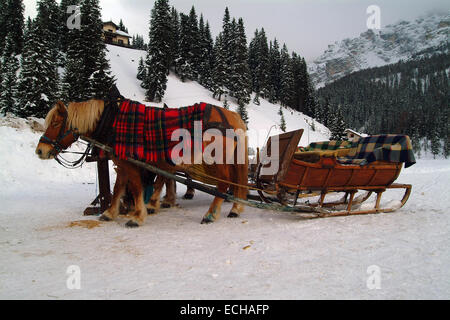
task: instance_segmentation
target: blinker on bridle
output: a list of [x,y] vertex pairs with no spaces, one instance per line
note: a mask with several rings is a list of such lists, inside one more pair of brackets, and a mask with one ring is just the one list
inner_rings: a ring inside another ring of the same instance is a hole
[[[74,169],[79,167],[83,164],[86,157],[89,153],[91,149],[90,145],[87,146],[86,151],[82,153],[74,152],[64,152],[73,142],[77,141],[80,136],[77,129],[66,129],[67,125],[68,112],[66,110],[63,117],[62,124],[59,131],[57,138],[53,140],[46,136],[46,133],[43,134],[38,142],[52,145],[53,149],[50,153],[60,165],[67,168]],[[69,161],[61,157],[59,153],[67,153],[82,154],[81,158],[75,161]],[[72,139],[68,140],[71,142],[66,145],[62,143],[65,139],[72,134]]]
[[[78,134],[76,129],[74,130],[70,129],[66,130],[68,114],[67,111],[64,114],[62,124],[59,131],[57,138],[53,140],[46,136],[45,133],[42,136],[39,141],[43,143],[49,144],[55,149],[52,152],[54,156],[66,149],[70,146],[70,144],[77,140],[79,138],[79,134]],[[73,141],[68,145],[63,145],[62,143],[65,138],[69,136],[70,135],[74,136],[73,137]]]

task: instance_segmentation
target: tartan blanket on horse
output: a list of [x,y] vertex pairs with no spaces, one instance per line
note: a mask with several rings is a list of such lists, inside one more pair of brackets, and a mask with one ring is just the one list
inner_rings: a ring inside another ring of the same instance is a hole
[[374,135],[368,137],[360,138],[354,151],[346,157],[342,158],[338,158],[339,163],[344,164],[356,164],[363,165],[377,161],[400,162],[405,162],[405,169],[416,163],[412,149],[412,145],[409,136],[405,135]]
[[164,108],[151,107],[129,100],[124,100],[120,105],[119,110],[113,125],[113,133],[115,138],[113,143],[114,155],[120,159],[133,158],[140,161],[149,162],[156,162],[162,160],[172,163],[171,158],[171,150],[181,141],[171,141],[172,133],[178,129],[184,129],[188,130],[191,136],[191,141],[183,141],[185,148],[194,147],[194,143],[198,143],[201,149],[201,141],[194,141],[194,122],[199,121],[203,124],[204,119],[206,112],[211,105],[204,103],[200,103],[187,107],[162,109]]

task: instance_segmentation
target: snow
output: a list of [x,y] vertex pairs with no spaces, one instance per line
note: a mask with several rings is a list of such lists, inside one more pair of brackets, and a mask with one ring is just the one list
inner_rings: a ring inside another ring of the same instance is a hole
[[116,30],[116,34],[127,37],[130,37],[131,38],[129,34],[120,30]]
[[[126,218],[122,217],[113,222],[100,222],[97,217],[83,217],[82,212],[97,195],[98,189],[95,164],[85,164],[82,169],[70,170],[62,168],[54,161],[42,161],[33,153],[42,132],[30,130],[30,125],[43,119],[23,120],[7,116],[0,119],[0,299],[9,299],[448,299],[450,295],[450,228],[449,205],[450,160],[418,160],[418,164],[402,171],[397,183],[413,183],[413,191],[407,204],[397,212],[374,215],[308,220],[290,214],[247,208],[239,219],[226,219],[232,204],[224,203],[222,210],[222,218],[213,224],[201,226],[200,222],[213,198],[198,191],[192,201],[180,199],[185,187],[178,187],[178,207],[148,217],[145,225],[137,229],[125,228]],[[141,51],[109,47],[112,67],[122,93],[134,99],[143,101],[143,93],[134,77]],[[188,105],[201,100],[217,104],[209,92],[192,82],[182,83],[171,75],[165,101],[170,106]],[[267,130],[279,122],[278,108],[261,99],[261,106],[250,105],[250,127]],[[300,128],[312,120],[304,116],[284,110],[289,130]],[[67,287],[71,266],[79,266],[81,288],[72,290]],[[327,138],[327,129],[316,123],[317,131],[309,131],[310,142]],[[372,266],[379,269],[380,289],[368,289]],[[395,206],[401,195],[395,192],[384,197],[383,204]],[[83,145],[77,145],[74,150],[82,150]]]
[[[16,128],[0,125],[0,256],[0,298],[7,299],[427,299],[448,299],[450,292],[450,272],[449,201],[450,164],[448,160],[419,160],[416,165],[403,171],[397,182],[414,184],[409,203],[395,213],[312,220],[304,220],[295,216],[248,208],[239,219],[222,218],[212,225],[203,225],[199,223],[211,200],[210,196],[197,192],[193,201],[182,200],[183,186],[178,189],[178,208],[163,210],[160,214],[148,217],[145,225],[138,229],[126,229],[123,216],[114,222],[96,224],[97,217],[82,217],[83,210],[95,196],[97,187],[95,169],[92,164],[73,171],[62,168],[53,161],[40,161],[33,152],[40,135],[26,127]],[[68,266],[80,266],[81,274],[81,290],[69,290],[66,285]],[[368,277],[367,270],[371,265],[379,266],[381,274],[381,289],[369,290],[366,284]],[[390,197],[386,194],[386,204],[400,198],[399,194]],[[225,203],[222,210],[222,217],[230,210],[231,204]],[[80,221],[90,221],[94,227],[89,229]]]

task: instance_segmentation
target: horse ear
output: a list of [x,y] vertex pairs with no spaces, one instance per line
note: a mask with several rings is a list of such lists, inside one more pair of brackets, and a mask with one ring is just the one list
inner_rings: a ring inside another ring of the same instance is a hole
[[59,113],[64,113],[68,110],[67,109],[63,102],[59,100],[56,104],[57,109]]

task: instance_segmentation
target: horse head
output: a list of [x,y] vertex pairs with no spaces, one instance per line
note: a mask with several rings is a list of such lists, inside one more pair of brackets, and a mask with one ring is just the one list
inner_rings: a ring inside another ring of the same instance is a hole
[[46,130],[43,136],[40,138],[39,143],[35,151],[39,158],[43,160],[53,159],[62,151],[66,149],[78,139],[78,134],[68,126],[68,110],[62,101],[58,101],[48,114],[45,121],[46,126]]

